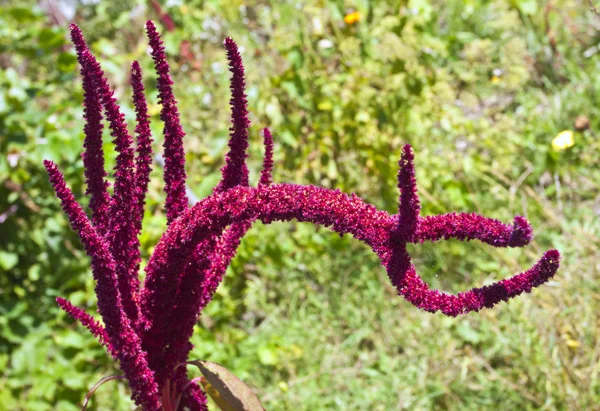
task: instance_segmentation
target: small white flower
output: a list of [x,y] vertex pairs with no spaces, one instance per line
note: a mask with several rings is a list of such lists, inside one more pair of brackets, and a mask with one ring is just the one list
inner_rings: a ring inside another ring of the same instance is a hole
[[329,49],[333,47],[334,45],[334,44],[331,40],[327,39],[320,39],[318,43],[318,47],[322,49]]

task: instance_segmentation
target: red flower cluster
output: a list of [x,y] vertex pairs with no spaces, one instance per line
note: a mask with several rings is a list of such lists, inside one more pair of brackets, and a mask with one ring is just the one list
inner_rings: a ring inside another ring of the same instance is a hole
[[[532,229],[524,218],[516,216],[511,226],[476,214],[450,214],[421,217],[414,167],[414,153],[409,145],[404,146],[399,164],[398,185],[400,190],[399,215],[390,215],[364,202],[356,196],[320,187],[289,184],[271,184],[273,141],[268,129],[264,129],[265,157],[258,187],[249,187],[246,162],[250,121],[248,117],[243,64],[235,43],[229,38],[225,42],[231,73],[232,111],[229,148],[221,180],[211,196],[189,208],[185,188],[183,133],[163,45],[154,25],[150,20],[146,26],[156,70],[164,133],[166,210],[169,227],[155,249],[146,268],[145,284],[140,288],[138,273],[140,261],[139,236],[151,166],[152,142],[140,66],[134,61],[131,75],[137,126],[137,143],[135,149],[121,112],[99,64],[90,52],[78,27],[71,25],[71,35],[77,51],[85,94],[85,134],[83,158],[91,211],[91,220],[75,199],[54,163],[44,162],[57,195],[91,259],[102,325],[82,310],[59,298],[59,305],[91,331],[119,363],[130,385],[133,401],[145,410],[176,409],[178,403],[192,410],[206,409],[206,398],[198,385],[188,380],[186,369],[179,366],[186,361],[192,345],[189,341],[199,314],[212,298],[242,238],[255,220],[264,222],[297,220],[325,226],[342,235],[349,234],[368,245],[379,257],[398,293],[420,309],[454,316],[494,306],[544,283],[556,273],[561,258],[557,250],[548,251],[530,270],[491,285],[452,295],[430,289],[417,273],[406,250],[406,244],[445,239],[478,240],[496,247],[522,247],[532,240]],[[103,111],[118,153],[114,176],[114,194],[109,196],[102,148]]]

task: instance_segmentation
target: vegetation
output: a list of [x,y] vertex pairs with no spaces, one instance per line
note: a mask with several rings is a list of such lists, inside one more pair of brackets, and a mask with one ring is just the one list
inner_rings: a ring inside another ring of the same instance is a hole
[[[221,363],[252,386],[267,409],[591,409],[600,401],[599,321],[600,178],[596,73],[600,64],[598,20],[584,1],[444,1],[417,0],[406,2],[304,2],[250,2],[190,1],[157,7],[157,2],[78,4],[73,18],[28,2],[3,7],[0,14],[0,366],[0,409],[77,409],[86,391],[101,378],[118,372],[97,342],[58,310],[54,298],[63,296],[94,314],[96,309],[89,263],[55,199],[41,162],[46,158],[56,161],[79,199],[83,199],[83,171],[79,153],[83,136],[82,95],[74,54],[67,42],[68,20],[78,22],[123,103],[129,96],[128,64],[136,58],[151,73],[142,26],[149,17],[171,32],[165,37],[184,127],[189,185],[198,198],[207,195],[218,182],[227,140],[228,94],[223,38],[231,35],[244,50],[252,128],[249,165],[251,181],[257,182],[262,156],[259,128],[270,126],[276,143],[274,180],[316,184],[353,193],[393,214],[397,206],[396,177],[398,156],[404,143],[414,145],[423,215],[454,211],[477,212],[509,222],[516,213],[528,217],[537,235],[529,248],[514,250],[453,242],[409,246],[420,274],[434,287],[452,292],[522,271],[546,249],[558,248],[563,256],[561,271],[549,284],[494,310],[455,319],[419,312],[396,295],[376,257],[360,243],[302,223],[254,227],[246,236],[224,282],[196,328],[192,357]],[[141,241],[145,262],[165,227],[162,185],[151,185]],[[118,380],[98,389],[89,409],[131,409],[125,387]],[[161,135],[155,83],[147,82],[154,134]],[[135,115],[132,104],[126,109],[130,125]],[[106,144],[110,168],[116,155]]]

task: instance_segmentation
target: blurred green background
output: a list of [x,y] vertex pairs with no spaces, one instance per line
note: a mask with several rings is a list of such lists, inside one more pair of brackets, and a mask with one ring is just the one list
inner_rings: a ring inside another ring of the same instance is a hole
[[[79,199],[85,204],[80,155],[83,133],[81,80],[68,36],[68,23],[77,21],[102,64],[133,127],[128,68],[133,59],[140,60],[146,74],[157,151],[162,141],[154,76],[144,34],[144,20],[154,18],[164,35],[185,130],[189,185],[199,197],[207,196],[219,178],[228,134],[228,74],[222,40],[231,35],[243,49],[252,122],[250,176],[256,182],[263,152],[259,128],[270,126],[276,139],[274,180],[339,188],[394,214],[397,207],[396,172],[401,145],[408,142],[415,147],[418,184],[425,214],[455,211],[476,212],[511,223],[514,214],[528,217],[537,236],[526,249],[499,250],[477,243],[447,242],[410,246],[418,271],[433,287],[452,292],[487,283],[527,269],[549,248],[558,248],[565,257],[557,277],[537,290],[494,309],[453,319],[421,312],[395,295],[376,256],[356,241],[304,223],[258,225],[246,236],[221,288],[200,319],[194,338],[193,358],[220,362],[253,387],[268,410],[513,409],[598,409],[600,400],[600,217],[600,102],[600,18],[591,13],[587,1],[431,1],[217,1],[42,1],[0,2],[0,410],[76,410],[87,390],[100,378],[120,372],[88,332],[57,309],[54,298],[62,295],[94,314],[96,308],[89,262],[59,207],[42,166],[43,158],[58,162]],[[161,172],[155,169],[141,240],[146,260],[165,228]],[[99,388],[91,403],[92,410],[132,410],[125,384],[113,381]],[[574,143],[553,147],[552,141],[564,130]],[[114,152],[108,143],[104,146],[112,168]]]

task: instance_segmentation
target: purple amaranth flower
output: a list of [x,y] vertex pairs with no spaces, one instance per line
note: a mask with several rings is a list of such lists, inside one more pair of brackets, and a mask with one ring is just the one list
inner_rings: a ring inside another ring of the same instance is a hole
[[[219,235],[226,226],[241,221],[258,219],[264,222],[297,220],[327,226],[339,234],[349,234],[364,242],[377,252],[399,292],[415,305],[428,311],[439,311],[453,316],[488,307],[524,292],[547,281],[557,270],[560,256],[556,250],[549,251],[530,271],[481,289],[473,289],[469,296],[484,295],[484,304],[467,304],[461,300],[456,303],[461,309],[450,310],[441,302],[428,299],[434,295],[416,283],[407,282],[403,280],[410,266],[405,249],[405,243],[397,235],[397,218],[376,210],[359,199],[339,192],[318,187],[287,184],[277,184],[267,187],[235,187],[218,196],[213,196],[201,201],[179,219],[162,238],[149,262],[147,283],[154,276],[161,278],[181,269],[181,255],[191,252],[196,244],[213,235]],[[490,298],[488,289],[496,289],[499,285],[508,287],[509,291],[505,298]],[[419,226],[427,232],[430,228],[429,223],[436,220],[420,219]],[[497,247],[511,246],[510,241],[488,242]],[[434,291],[439,295],[453,303],[456,297]],[[494,220],[479,217],[478,221],[486,221],[491,225],[501,226]],[[503,232],[515,231],[515,227],[503,226]],[[483,240],[487,242],[487,233],[484,233]]]
[[[191,346],[188,342],[201,309],[210,301],[239,245],[241,239],[250,227],[251,220],[232,224],[218,240],[209,238],[198,244],[189,263],[178,281],[170,284],[157,283],[156,287],[145,287],[142,297],[142,309],[146,314],[149,324],[146,328],[146,341],[153,341],[148,345],[149,350],[163,354],[156,365],[157,379],[160,387],[168,379],[178,363],[185,361]],[[243,64],[236,44],[228,37],[224,43],[227,53],[231,74],[231,121],[229,151],[226,157],[226,163],[222,170],[223,176],[214,192],[219,192],[238,185],[248,186],[248,172],[246,163],[250,122],[248,116]],[[272,166],[272,138],[268,129],[265,133],[265,159],[261,180],[263,184],[269,184]],[[173,302],[172,292],[176,292],[175,305]]]
[[531,227],[525,218],[516,215],[512,226],[506,225],[499,221],[487,218],[474,213],[451,213],[440,215],[420,217],[420,226],[415,238],[416,242],[447,240],[453,238],[463,241],[476,239],[490,245],[498,247],[522,247],[528,244],[533,238]]
[[272,182],[273,155],[273,139],[270,131],[268,128],[264,128],[263,131],[265,154],[264,158],[263,165],[259,182],[260,185],[270,185]]
[[[137,61],[134,61],[131,66],[131,83],[133,91],[133,98],[136,114],[136,124],[135,132],[137,136],[137,146],[135,162],[135,178],[137,199],[136,214],[136,236],[141,231],[145,201],[145,197],[150,179],[150,175],[152,162],[152,135],[151,135],[149,118],[142,77],[142,71]],[[136,266],[136,273],[140,267]]]
[[[134,156],[133,141],[98,62],[91,54],[78,27],[70,27],[84,79],[86,125],[83,156],[92,216],[91,222],[65,185],[62,175],[51,161],[45,162],[51,181],[74,230],[78,233],[91,260],[98,300],[98,308],[104,327],[86,313],[60,298],[56,300],[64,310],[90,330],[118,361],[130,385],[134,401],[145,410],[175,411],[180,405],[191,410],[206,410],[206,398],[200,387],[188,378],[184,365],[193,346],[189,341],[199,314],[212,298],[243,237],[255,220],[265,223],[295,220],[322,225],[342,235],[349,234],[368,245],[379,257],[398,293],[417,308],[454,316],[491,307],[543,284],[555,274],[559,266],[560,254],[555,250],[547,251],[532,268],[511,278],[453,295],[430,289],[416,272],[406,248],[407,244],[451,239],[477,240],[496,247],[523,247],[532,240],[532,229],[524,217],[516,217],[510,225],[475,214],[455,213],[420,217],[420,201],[417,193],[413,149],[405,145],[399,162],[398,185],[400,191],[399,214],[391,215],[368,204],[355,195],[310,185],[272,184],[273,142],[269,129],[264,130],[265,157],[258,187],[250,187],[246,163],[250,124],[248,117],[243,65],[236,44],[229,38],[225,42],[231,73],[231,134],[222,179],[211,195],[188,209],[185,185],[183,135],[163,45],[154,23],[146,24],[156,70],[164,131],[165,183],[168,228],[154,250],[146,267],[146,277],[142,289],[138,291],[139,245],[137,238],[140,231],[151,163],[151,137],[141,71],[136,61],[132,65],[133,99],[136,111],[137,156]],[[113,198],[108,195],[102,154],[102,106],[118,151]]]
[[399,162],[398,183],[398,187],[400,191],[398,234],[405,242],[413,242],[416,235],[419,220],[420,202],[416,190],[416,180],[414,166],[414,154],[412,148],[408,144],[403,147],[402,155]]
[[66,186],[63,175],[58,170],[55,164],[47,160],[43,162],[49,175],[50,181],[73,228],[78,234],[88,254],[92,260],[92,268],[96,285],[95,289],[98,300],[98,311],[102,317],[112,350],[119,360],[122,370],[129,381],[132,392],[132,398],[136,403],[148,410],[159,410],[160,402],[157,385],[153,377],[153,372],[148,366],[146,354],[141,348],[141,342],[123,308],[117,277],[116,264],[111,254],[109,245],[99,234],[91,224],[85,213],[76,201],[72,193]]
[[80,308],[74,306],[68,301],[59,297],[56,300],[59,306],[71,317],[79,322],[89,330],[92,335],[94,335],[102,345],[106,347],[109,352],[116,358],[117,354],[110,343],[110,339],[106,331],[103,326],[90,315]]
[[165,49],[153,22],[149,20],[146,24],[146,30],[152,52],[152,57],[155,63],[157,78],[157,87],[159,91],[159,101],[162,106],[161,119],[164,124],[164,153],[165,165],[164,170],[165,190],[167,197],[165,205],[168,222],[170,223],[189,207],[185,186],[186,177],[185,166],[185,154],[183,146],[183,138],[185,134],[181,125],[177,103],[172,90],[173,82],[169,73],[170,68],[166,58]]
[[248,141],[249,134],[248,129],[251,123],[248,117],[247,102],[245,91],[244,66],[237,46],[231,38],[226,38],[224,44],[227,51],[227,55],[229,62],[229,69],[232,74],[230,86],[231,92],[230,106],[232,111],[231,120],[229,147],[230,149],[226,156],[226,163],[222,170],[222,179],[215,190],[216,193],[238,185],[248,186],[248,170],[246,164]]
[[114,193],[109,212],[108,230],[105,235],[108,240],[112,255],[117,265],[117,273],[120,293],[124,296],[122,303],[126,313],[134,325],[138,323],[139,309],[137,302],[139,286],[138,269],[140,254],[136,226],[137,213],[131,211],[136,209],[138,202],[136,190],[133,140],[127,129],[124,119],[124,115],[117,104],[112,91],[103,73],[99,64],[89,50],[81,32],[76,25],[71,25],[71,38],[78,51],[78,59],[83,71],[90,74],[91,80],[90,84],[83,84],[94,89],[102,103],[118,155],[116,160]]
[[[108,191],[109,184],[106,180],[107,174],[104,167],[104,157],[102,149],[102,137],[103,125],[102,106],[98,90],[94,82],[100,66],[86,65],[81,66],[80,72],[83,78],[84,100],[84,115],[86,122],[84,129],[85,136],[82,155],[87,186],[86,195],[90,195],[89,207],[92,211],[92,220],[99,233],[104,235],[108,228],[109,211],[111,200]],[[79,61],[83,61],[88,51],[83,42],[77,41],[76,50]],[[77,31],[74,35],[80,35]]]

